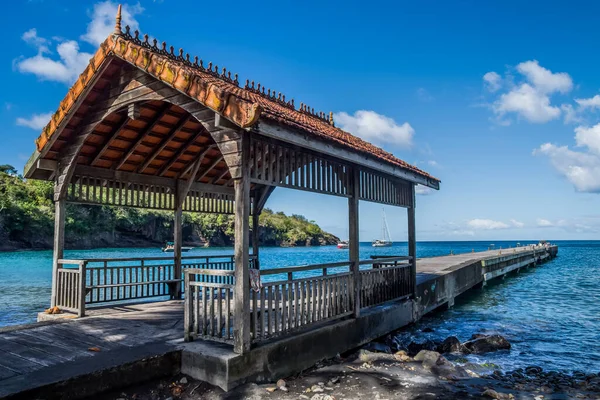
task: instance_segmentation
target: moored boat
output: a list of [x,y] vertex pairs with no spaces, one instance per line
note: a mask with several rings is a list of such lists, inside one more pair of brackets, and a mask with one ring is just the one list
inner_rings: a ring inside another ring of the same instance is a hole
[[[163,252],[174,252],[175,249],[174,242],[166,242],[166,244],[162,249]],[[183,246],[182,245],[181,251],[183,252],[187,252],[193,249],[193,247]]]
[[385,212],[383,208],[382,210],[382,239],[376,239],[372,241],[372,247],[391,247],[393,243],[391,239],[391,235],[390,235],[388,226],[386,221]]
[[337,247],[339,249],[348,249],[349,247],[349,242],[347,240],[343,240],[343,241],[338,242]]

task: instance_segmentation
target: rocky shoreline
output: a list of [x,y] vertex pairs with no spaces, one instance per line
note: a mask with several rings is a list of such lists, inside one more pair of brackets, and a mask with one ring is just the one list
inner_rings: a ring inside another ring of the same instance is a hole
[[182,375],[117,392],[95,397],[95,400],[119,399],[124,400],[147,400],[280,399],[324,400],[363,399],[389,400],[394,399],[526,399],[539,400],[562,399],[600,399],[600,374],[575,371],[570,374],[544,370],[536,365],[503,373],[494,365],[451,361],[465,354],[484,354],[495,351],[509,351],[510,343],[500,335],[476,334],[462,344],[455,336],[440,342],[428,340],[421,342],[412,342],[405,346],[399,345],[392,334],[381,340],[372,342],[355,351],[318,363],[312,368],[297,375],[271,383],[261,384],[248,384],[227,393],[206,383],[197,381]]

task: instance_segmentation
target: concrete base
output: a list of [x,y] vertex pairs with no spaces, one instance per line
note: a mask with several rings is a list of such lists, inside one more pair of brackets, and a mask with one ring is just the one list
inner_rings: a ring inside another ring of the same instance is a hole
[[200,341],[183,345],[181,372],[197,379],[211,383],[227,391],[246,382],[260,382],[271,381],[297,373],[312,366],[319,360],[330,358],[366,343],[413,322],[413,301],[408,301],[388,303],[384,305],[372,308],[356,319],[350,319],[327,325],[322,328],[264,344],[243,355],[233,353],[231,346],[217,345]]
[[37,315],[37,322],[55,321],[60,320],[65,320],[74,319],[78,318],[77,314],[68,312],[62,312],[59,314],[48,314],[44,312],[39,312]]

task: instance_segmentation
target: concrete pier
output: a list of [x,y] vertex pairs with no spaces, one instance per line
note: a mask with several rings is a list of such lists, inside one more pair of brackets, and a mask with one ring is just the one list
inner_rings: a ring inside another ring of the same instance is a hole
[[313,365],[317,361],[350,350],[418,320],[424,315],[442,306],[452,306],[456,297],[493,279],[498,278],[518,269],[538,265],[555,257],[558,251],[556,246],[528,246],[518,248],[418,259],[416,298],[385,303],[367,310],[357,318],[349,318],[323,325],[317,328],[256,346],[243,355],[234,353],[230,346],[209,341],[183,342],[183,306],[181,301],[115,306],[90,312],[87,317],[59,322],[34,324],[0,329],[0,398],[80,398],[104,391],[175,373],[180,371],[228,390],[244,382],[272,380],[298,372]]

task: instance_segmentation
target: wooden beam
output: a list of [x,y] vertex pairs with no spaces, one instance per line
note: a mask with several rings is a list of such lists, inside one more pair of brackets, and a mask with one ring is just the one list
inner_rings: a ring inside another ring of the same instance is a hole
[[276,186],[264,186],[264,189],[261,191],[259,196],[256,205],[257,208],[259,213],[261,213],[265,206],[268,199],[273,192],[275,190]]
[[[163,176],[178,160],[200,137],[204,134],[204,130],[202,128],[199,130],[189,138],[171,158],[171,160],[162,167],[158,172],[158,176]],[[206,154],[213,146],[212,145],[203,151],[202,155]]]
[[148,125],[144,132],[140,134],[136,141],[128,150],[115,169],[120,169],[124,165],[127,160],[133,153],[137,147],[160,120],[171,106],[171,104],[166,103],[161,109],[155,116]]
[[255,197],[251,200],[253,201],[252,220],[252,247],[253,249],[252,254],[256,257],[255,264],[256,269],[260,269],[259,258],[259,248],[260,250],[259,241],[259,218],[261,213],[259,209],[258,204],[259,198]]
[[199,176],[198,176],[196,180],[199,181],[203,178],[219,163],[223,160],[223,156],[221,155],[215,159],[211,165],[205,169],[203,173]]
[[154,160],[158,154],[164,150],[167,145],[180,131],[183,127],[190,119],[192,115],[188,115],[188,116],[180,120],[159,143],[159,144],[156,148],[151,154],[147,156],[145,162],[141,166],[137,168],[136,172],[140,173],[144,171]]
[[[101,179],[116,180],[123,182],[163,186],[175,190],[177,183],[175,179],[123,171],[119,171],[111,169],[87,166],[83,165],[77,165],[74,172],[75,175],[80,175],[94,177]],[[195,191],[219,193],[233,195],[234,189],[202,183],[195,181],[189,189]]]
[[45,159],[39,159],[37,162],[37,169],[44,170],[54,171],[58,168],[58,164],[57,161],[53,160]]
[[415,184],[411,184],[412,207],[407,208],[408,226],[408,254],[411,258],[412,256],[411,267],[412,292],[412,296],[414,299],[416,288],[416,266],[417,262],[416,245],[416,233],[415,210],[416,203],[415,200]]
[[337,160],[369,168],[396,178],[406,180],[410,182],[417,183],[439,190],[439,182],[431,180],[407,169],[397,167],[368,155],[359,152],[344,148],[340,145],[337,145],[320,140],[313,135],[305,134],[283,127],[276,123],[266,120],[261,119],[258,128],[258,133],[268,137],[276,139],[308,149],[327,156],[333,157]]
[[242,157],[239,170],[240,176],[235,181],[235,208],[234,237],[235,277],[234,300],[234,352],[241,354],[250,351],[250,308],[249,243],[250,195],[249,162],[250,145],[248,136],[244,135],[242,139]]
[[109,148],[110,144],[114,138],[118,136],[129,120],[129,116],[125,116],[118,125],[114,132],[109,135],[108,139],[102,148],[96,155],[90,164],[91,165],[95,164],[101,157],[104,152]]
[[359,237],[359,203],[360,175],[359,171],[356,167],[352,169],[350,185],[350,190],[351,197],[348,198],[348,213],[349,235],[349,260],[351,263],[351,271],[353,275],[354,317],[357,318],[360,316],[360,311],[361,277],[359,267],[359,248],[360,244]]
[[230,171],[226,168],[224,172],[221,174],[215,177],[210,183],[211,184],[215,184],[220,180],[226,176],[229,172]]
[[59,265],[58,260],[63,259],[64,247],[64,233],[65,227],[66,205],[64,197],[59,199],[55,203],[55,217],[54,230],[53,253],[52,285],[51,292],[51,307],[57,306],[58,286],[58,273]]

